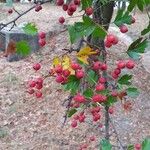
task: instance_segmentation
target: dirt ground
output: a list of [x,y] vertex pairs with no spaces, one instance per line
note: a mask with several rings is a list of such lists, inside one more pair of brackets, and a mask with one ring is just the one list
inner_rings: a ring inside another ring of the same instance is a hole
[[[67,124],[62,129],[63,116],[65,113],[65,108],[62,104],[65,98],[67,98],[68,93],[63,92],[58,84],[56,84],[53,78],[47,79],[44,84],[43,94],[43,98],[38,100],[26,93],[26,83],[30,78],[38,76],[48,73],[54,56],[63,54],[64,52],[60,49],[69,47],[68,38],[68,33],[63,33],[48,40],[48,45],[35,54],[33,54],[27,58],[20,61],[11,63],[7,62],[5,58],[0,58],[0,150],[79,150],[79,144],[84,142],[92,135],[103,137],[103,129],[98,129],[88,123],[82,124],[77,128],[73,130],[70,126],[70,121],[68,120]],[[146,137],[150,136],[150,75],[144,68],[140,60],[133,71],[134,77],[134,84],[140,88],[140,96],[136,99],[133,100],[133,109],[129,112],[124,112],[118,103],[115,108],[115,113],[112,117],[116,128],[121,140],[124,143],[139,143]],[[22,18],[19,22],[27,21],[27,20],[36,22],[38,26],[39,30],[47,31],[51,26],[55,26],[57,21],[58,16],[62,15],[62,13],[57,7],[45,5],[39,16],[33,14],[32,12]],[[131,26],[128,33],[133,39],[139,33],[140,29],[144,26],[147,19],[144,14],[139,14],[135,14],[137,21],[134,26]],[[125,51],[127,47],[124,43],[122,39],[118,45],[109,50],[111,55],[109,57],[113,58],[113,62],[122,56],[127,57],[121,54],[121,52]],[[41,62],[42,66],[41,73],[35,73],[32,69],[33,62]],[[17,8],[20,9],[30,7],[26,4],[24,5],[17,5]],[[96,150],[95,144],[92,144],[90,150]],[[111,138],[115,143],[115,137]],[[96,143],[97,142],[99,143],[98,137]],[[8,17],[5,21],[8,21]],[[47,13],[44,12],[45,9]]]

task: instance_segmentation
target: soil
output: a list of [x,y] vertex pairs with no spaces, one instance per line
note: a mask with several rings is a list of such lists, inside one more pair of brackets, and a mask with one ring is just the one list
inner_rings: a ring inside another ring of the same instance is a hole
[[[78,128],[74,129],[70,128],[70,120],[67,121],[66,125],[62,127],[66,108],[62,104],[67,97],[69,93],[65,93],[58,84],[57,85],[53,78],[49,78],[44,82],[43,97],[42,99],[36,99],[35,97],[31,96],[26,93],[26,84],[29,79],[47,74],[48,74],[49,70],[52,65],[52,59],[56,56],[60,56],[65,53],[61,48],[69,48],[69,42],[68,34],[64,32],[56,36],[50,38],[46,47],[40,49],[40,51],[20,61],[11,63],[7,62],[5,58],[0,58],[0,150],[74,150],[78,150],[80,144],[86,142],[91,135],[95,135],[97,138],[96,142],[99,143],[99,137],[104,137],[104,128],[99,128],[95,125],[91,125],[88,119],[86,123],[80,124]],[[134,76],[134,84],[140,88],[140,94],[138,98],[132,100],[133,106],[132,110],[127,112],[123,110],[119,102],[115,107],[115,114],[111,116],[120,139],[124,144],[135,143],[139,143],[146,137],[150,136],[150,83],[150,73],[146,71],[140,60],[137,64],[136,68],[132,71]],[[58,16],[62,15],[62,11],[57,7],[50,5],[45,5],[39,15],[33,15],[36,13],[31,12],[20,19],[18,23],[26,21],[32,21],[36,23],[39,29],[39,30],[46,31],[53,26],[55,26],[57,21]],[[126,55],[122,54],[127,48],[127,43],[125,43],[123,38],[118,45],[108,50],[112,59],[110,63],[115,63],[115,60],[122,57],[126,59]],[[146,19],[145,14],[136,13],[137,22],[129,28],[129,32],[128,35],[132,38],[137,37],[140,30],[145,24]],[[40,62],[42,66],[41,72],[35,72],[32,68],[33,63]],[[16,8],[19,10],[27,9],[30,4],[16,4]],[[98,149],[95,143],[91,144],[89,149],[94,150]],[[116,143],[115,134],[112,139],[113,143]],[[8,18],[4,20],[7,21],[12,18]],[[15,15],[13,16],[8,16],[13,18]],[[98,123],[103,123],[102,121]]]

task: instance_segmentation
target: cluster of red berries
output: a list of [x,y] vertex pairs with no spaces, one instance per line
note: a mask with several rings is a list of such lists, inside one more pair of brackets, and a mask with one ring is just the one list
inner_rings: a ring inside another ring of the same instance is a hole
[[115,35],[111,34],[108,34],[105,40],[105,44],[104,42],[105,46],[105,47],[109,48],[113,45],[116,45],[118,43],[118,39]]
[[[32,95],[33,94],[35,94],[36,98],[41,98],[42,97],[42,93],[41,90],[43,87],[43,78],[41,77],[39,77],[33,80],[30,80],[28,83],[28,88],[29,86],[28,93]],[[40,70],[41,66],[39,63],[37,63],[33,65],[33,69],[37,71]]]
[[[80,6],[81,1],[79,0],[75,0],[69,4],[65,4],[64,1],[65,0],[57,0],[56,3],[58,6],[62,6],[62,9],[67,12],[68,15],[71,16],[76,12],[78,6]],[[91,7],[89,7],[85,9],[85,14],[89,16],[92,15],[93,11],[93,8]],[[59,20],[59,21],[62,25],[65,21],[65,18],[64,17],[60,17]]]
[[117,69],[116,67],[112,73],[112,77],[115,79],[117,79],[121,73],[121,70],[126,68],[129,69],[133,69],[135,66],[135,62],[131,60],[125,61],[122,60],[118,62],[117,65]]
[[38,35],[39,41],[38,42],[41,47],[45,46],[46,44],[46,33],[44,32],[40,32]]
[[42,6],[40,4],[36,4],[35,9],[36,12],[40,12],[38,11],[42,10]]

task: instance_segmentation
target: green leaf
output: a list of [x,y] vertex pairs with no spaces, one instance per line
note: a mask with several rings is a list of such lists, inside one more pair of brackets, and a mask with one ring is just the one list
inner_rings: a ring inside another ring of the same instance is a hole
[[101,28],[100,24],[98,27],[97,25],[93,33],[92,34],[94,38],[99,38],[97,37],[104,39],[107,34],[105,30],[103,28],[102,26]]
[[130,85],[131,83],[130,79],[131,80],[132,79],[132,75],[125,74],[127,75],[123,75],[123,76],[119,78],[118,83],[122,85]]
[[118,10],[117,15],[114,21],[115,24],[119,27],[123,24],[129,24],[129,26],[132,22],[132,17],[133,16],[129,15],[129,12],[125,12],[124,14],[124,10]]
[[38,31],[38,30],[35,24],[31,23],[29,23],[24,26],[26,27],[23,27],[24,32],[29,35],[36,35]]
[[141,35],[144,35],[150,32],[150,24],[146,27],[148,28],[145,28],[142,32],[141,30]]
[[109,90],[107,89],[101,91],[97,91],[98,94],[107,95],[109,94]]
[[117,102],[117,98],[116,98],[112,96],[108,96],[107,101],[106,100],[105,105],[110,106]]
[[30,53],[30,49],[31,49],[27,42],[25,41],[19,41],[21,42],[17,42],[16,45],[17,53],[22,56],[26,56]]
[[81,0],[82,8],[84,10],[87,8],[92,6],[92,0]]
[[98,80],[98,76],[96,72],[92,70],[89,70],[87,74],[87,78],[86,78],[88,82],[92,85],[96,84]]
[[79,81],[74,75],[70,75],[72,76],[69,76],[68,81],[67,83],[63,85],[65,91],[66,90],[71,91],[71,95],[72,93],[74,95],[77,91],[79,87],[80,83],[80,79]]
[[134,145],[129,145],[127,148],[127,150],[134,150]]
[[112,146],[108,140],[104,139],[102,139],[100,143],[100,150],[112,150]]
[[138,39],[132,43],[129,47],[127,51],[127,53],[130,57],[134,59],[138,59],[140,57],[139,53],[144,53],[145,50],[148,45],[147,39],[142,40],[144,39],[142,38],[140,38]]
[[93,90],[91,89],[86,89],[83,93],[83,95],[87,98],[91,98],[94,94]]
[[138,0],[130,0],[130,2],[128,8],[127,8],[130,13],[133,9],[134,9],[136,5]]
[[77,112],[78,111],[74,108],[71,109],[67,112],[69,113],[67,113],[69,118]]
[[150,138],[148,138],[146,139],[142,142],[142,150],[150,150]]
[[138,96],[139,94],[139,93],[138,89],[133,87],[129,87],[126,91],[127,91],[127,95],[130,97],[134,98]]

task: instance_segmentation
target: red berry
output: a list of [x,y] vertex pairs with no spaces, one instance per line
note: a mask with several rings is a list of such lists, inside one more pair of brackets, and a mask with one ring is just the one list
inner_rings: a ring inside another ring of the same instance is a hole
[[70,4],[68,7],[68,9],[69,11],[74,13],[76,11],[77,7],[75,4]]
[[71,124],[71,125],[73,128],[77,127],[77,121],[75,120],[73,120]]
[[38,70],[42,67],[41,66],[39,63],[37,63],[33,65],[33,69],[37,71]]
[[97,113],[95,113],[93,117],[93,121],[95,121],[95,122],[99,120],[101,117],[101,115]]
[[68,10],[68,5],[66,4],[63,5],[63,10],[66,11]]
[[39,90],[43,88],[43,85],[41,84],[37,84],[36,87],[38,90]]
[[55,81],[58,83],[62,83],[64,80],[64,78],[60,75],[57,76]]
[[86,144],[82,144],[81,146],[81,150],[87,149],[88,145],[89,144],[84,143]]
[[117,63],[117,67],[120,69],[121,69],[125,68],[126,64],[124,61],[120,61]]
[[26,91],[30,94],[33,94],[35,92],[34,89],[28,89],[28,91]]
[[94,111],[98,113],[101,109],[102,108],[98,106],[94,108]]
[[72,12],[68,10],[67,9],[67,14],[70,16],[74,15],[73,14],[73,12]]
[[71,66],[72,69],[75,70],[81,69],[81,66],[80,65],[76,63],[72,63]]
[[40,39],[44,39],[46,37],[46,33],[44,32],[40,32],[38,35]]
[[117,76],[118,75],[121,73],[121,69],[117,68],[114,70],[114,72]]
[[11,10],[10,8],[8,11],[9,14],[12,14],[13,12],[12,8]]
[[62,76],[68,77],[71,73],[68,69],[64,69],[66,70],[63,70],[62,74],[64,75]]
[[124,33],[128,32],[128,30],[127,26],[123,25],[118,28],[120,28],[120,32]]
[[42,96],[42,92],[38,91],[35,93],[36,98],[41,98]]
[[112,114],[114,113],[114,111],[113,107],[110,107],[108,110],[109,113]]
[[56,3],[58,6],[62,6],[64,4],[64,0],[57,0]]
[[103,84],[99,84],[97,85],[96,86],[96,91],[101,91],[105,89],[105,86]]
[[39,41],[38,41],[40,46],[42,47],[46,45],[46,43],[45,39],[39,39]]
[[136,20],[133,16],[131,19],[132,19],[131,22],[133,24],[134,24]]
[[42,85],[43,83],[43,78],[40,77],[36,79],[36,84],[38,84]]
[[89,16],[93,14],[93,8],[91,7],[87,8],[86,8],[85,12],[87,16],[88,15]]
[[43,7],[39,4],[37,4],[35,8],[36,13],[37,12],[41,10],[42,8]]
[[113,78],[113,79],[117,79],[119,76],[113,72],[111,75]]
[[105,79],[107,78],[101,77],[100,76],[99,81],[101,84],[107,83],[106,82],[107,80]]
[[105,39],[105,44],[104,42],[105,47],[110,48],[112,45],[112,43],[106,40]]
[[80,0],[74,0],[74,4],[76,5],[80,5]]
[[79,115],[79,122],[81,123],[85,121],[85,115],[81,115],[80,117]]
[[141,144],[135,144],[135,150],[141,150]]
[[101,62],[99,61],[95,61],[97,62],[94,62],[92,69],[95,70],[99,70],[101,65]]
[[57,65],[54,69],[56,73],[62,73],[63,69],[64,68],[60,65]]
[[102,95],[96,94],[98,95],[94,95],[92,98],[93,102],[102,102],[103,100]]
[[114,45],[118,44],[118,39],[115,35],[115,40],[111,43]]
[[29,87],[33,88],[34,87],[36,86],[36,82],[34,81],[29,81]]
[[79,103],[84,103],[85,101],[85,100],[84,96],[83,96],[79,94],[78,93],[75,97],[74,95],[74,100]]
[[95,141],[96,140],[95,136],[91,136],[90,139],[90,141]]
[[78,120],[79,119],[79,115],[74,115],[73,118],[74,120]]
[[135,66],[135,65],[134,61],[130,60],[126,63],[126,67],[129,69],[133,69]]
[[107,69],[107,64],[102,64],[100,67],[100,68],[102,71],[106,71]]
[[116,38],[113,34],[109,34],[109,36],[108,34],[106,39],[109,43],[113,43],[116,39]]
[[65,18],[64,17],[60,17],[59,19],[59,23],[63,24],[65,22]]
[[81,70],[77,70],[75,74],[75,76],[79,79],[80,79],[84,77],[84,72]]

